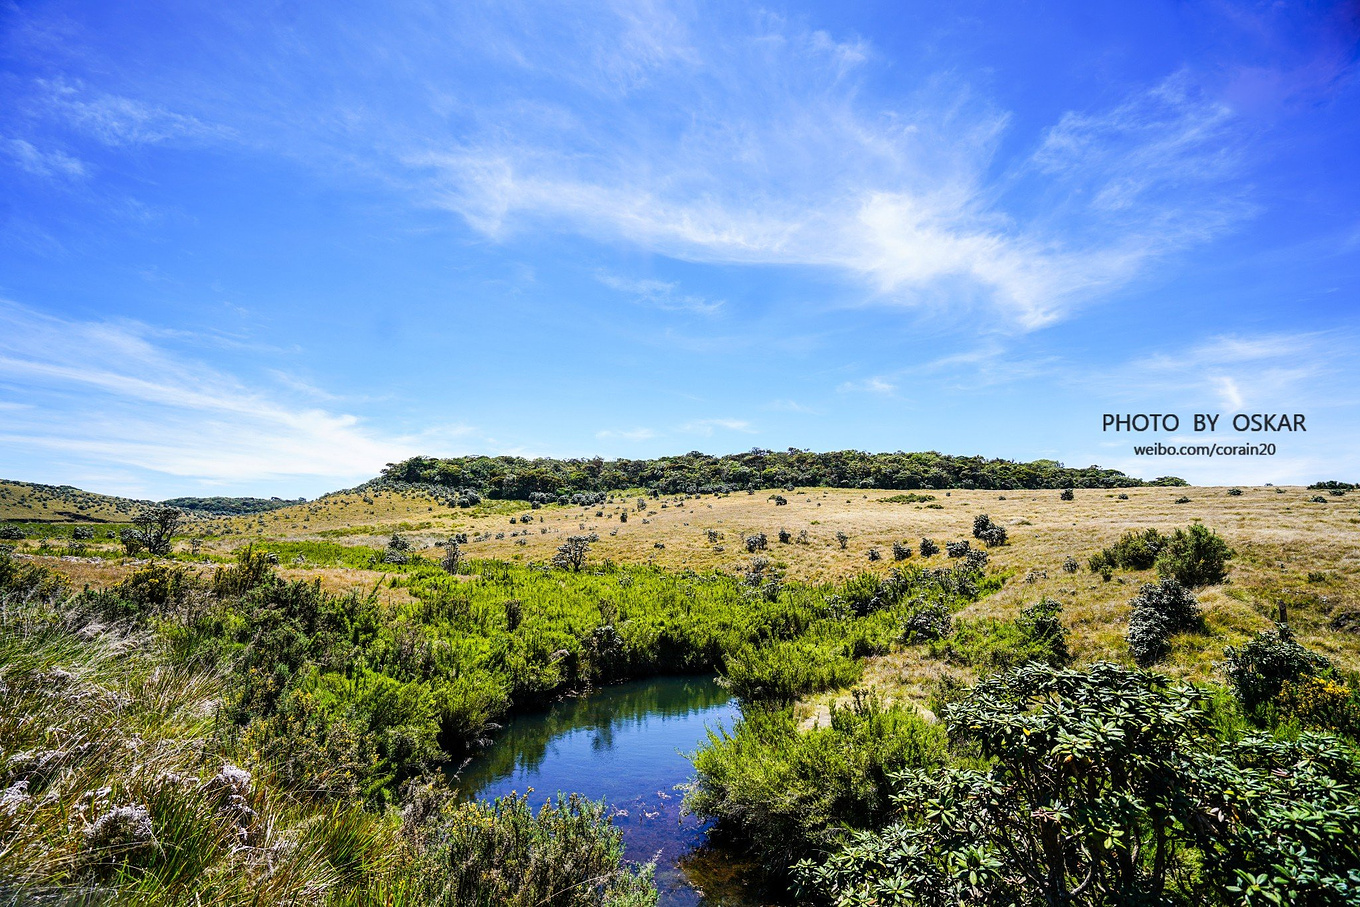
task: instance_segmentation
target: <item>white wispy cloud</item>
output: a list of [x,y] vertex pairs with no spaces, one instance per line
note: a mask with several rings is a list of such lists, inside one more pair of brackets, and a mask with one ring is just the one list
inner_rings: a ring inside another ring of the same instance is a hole
[[40,150],[27,140],[11,138],[0,142],[0,146],[19,168],[33,175],[43,177],[58,177],[64,179],[77,179],[85,177],[88,173],[87,165],[82,161],[57,149]]
[[46,111],[63,119],[73,127],[111,146],[154,144],[173,139],[222,139],[234,136],[234,130],[224,125],[205,122],[193,116],[175,112],[158,104],[90,89],[79,81],[55,80],[40,83],[45,90]]
[[[568,107],[547,118],[541,104],[495,111],[494,126],[406,155],[405,162],[429,179],[420,190],[488,236],[500,239],[533,227],[567,230],[698,261],[822,266],[846,272],[866,282],[880,303],[915,305],[976,299],[996,305],[1020,329],[1041,327],[1135,276],[1154,258],[1215,235],[1250,210],[1221,186],[1239,163],[1233,115],[1225,106],[1200,96],[1183,73],[1137,91],[1108,111],[1069,112],[1044,134],[1032,157],[997,171],[995,155],[1010,118],[948,77],[932,80],[885,108],[861,99],[875,56],[864,40],[840,41],[767,18],[752,32],[715,47],[696,29],[686,31],[685,52],[648,71],[649,87],[686,112],[686,118],[585,115]],[[1016,199],[1018,186],[1043,199],[1039,205]]]
[[406,455],[434,437],[455,438],[472,432],[467,426],[447,425],[417,436],[391,436],[368,427],[355,415],[290,403],[285,393],[252,384],[152,342],[153,332],[136,323],[81,321],[53,317],[10,302],[0,302],[0,398],[14,396],[39,403],[29,412],[16,408],[0,428],[0,440],[11,456],[56,455],[80,461],[123,464],[136,469],[208,482],[261,480],[292,476],[310,476],[345,481],[371,476],[387,462]]
[[1232,411],[1270,411],[1277,408],[1299,408],[1304,401],[1317,408],[1351,404],[1344,389],[1353,385],[1356,370],[1352,351],[1358,339],[1348,332],[1278,332],[1254,335],[1219,335],[1099,370],[1079,369],[1068,377],[1071,382],[1100,391],[1112,397],[1167,401],[1168,410],[1175,401],[1215,401]]
[[698,295],[681,293],[679,283],[659,280],[651,278],[633,279],[602,271],[595,274],[598,281],[612,289],[631,296],[640,303],[665,311],[683,311],[696,314],[711,315],[719,312],[724,304],[721,300],[713,301]]

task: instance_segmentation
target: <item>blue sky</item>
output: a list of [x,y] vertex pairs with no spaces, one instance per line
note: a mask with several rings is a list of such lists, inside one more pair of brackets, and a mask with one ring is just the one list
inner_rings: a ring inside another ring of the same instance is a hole
[[[580,3],[31,3],[0,6],[0,476],[144,496],[219,494],[313,495],[371,477],[386,462],[417,453],[640,456],[769,448],[924,450],[1101,465],[1216,484],[1360,478],[1360,174],[1360,21],[1354,3]],[[1277,442],[1274,458],[1136,458],[1133,443],[1195,439],[1101,433],[1102,412],[1306,412],[1306,435],[1220,435],[1221,442]]]

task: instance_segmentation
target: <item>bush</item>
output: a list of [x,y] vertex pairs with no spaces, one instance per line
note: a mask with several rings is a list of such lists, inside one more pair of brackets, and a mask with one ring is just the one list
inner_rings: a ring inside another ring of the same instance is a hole
[[26,533],[22,527],[14,524],[0,525],[0,540],[21,540],[26,538]]
[[646,907],[656,903],[656,891],[651,881],[651,867],[629,868],[624,862],[621,832],[613,825],[604,804],[588,801],[575,794],[546,801],[535,816],[526,795],[511,794],[490,804],[466,803],[457,808],[439,830],[444,842],[438,860],[441,871],[432,874],[432,889],[421,902],[442,907]]
[[1227,495],[1232,496],[1241,496],[1243,493],[1241,489],[1233,487],[1227,490]]
[[1007,532],[1005,528],[993,522],[987,514],[980,514],[974,518],[973,536],[982,541],[989,547],[995,547],[1006,544],[1007,539]]
[[1072,501],[1075,497],[1074,490],[1071,488],[1065,488],[1060,493],[1060,500],[1067,501]]
[[708,742],[692,757],[697,777],[685,799],[686,808],[700,817],[716,821],[719,832],[746,842],[765,867],[778,874],[803,857],[819,854],[847,839],[851,829],[877,828],[890,819],[895,811],[891,802],[893,774],[907,768],[934,769],[946,761],[943,728],[927,722],[910,707],[886,706],[858,692],[849,706],[832,705],[829,725],[800,731],[791,711],[757,712],[746,716],[731,732],[710,730]]
[[1088,565],[1092,573],[1100,573],[1111,569],[1145,570],[1153,567],[1158,556],[1168,542],[1168,538],[1154,528],[1149,528],[1142,531],[1130,530],[1124,532],[1115,544],[1103,549],[1088,560]]
[[1279,713],[1283,718],[1295,721],[1303,728],[1336,731],[1354,739],[1360,738],[1360,697],[1355,690],[1333,677],[1311,675],[1295,680],[1286,681],[1281,688],[1278,700]]
[[1159,575],[1176,579],[1183,587],[1194,588],[1222,583],[1226,578],[1226,562],[1233,557],[1233,551],[1221,537],[1201,524],[1195,523],[1186,530],[1176,529],[1156,558],[1155,565]]
[[1072,574],[1076,573],[1080,568],[1079,562],[1074,558],[1068,555],[1064,560],[1062,567],[1065,573]]
[[921,556],[927,558],[931,557],[939,552],[939,546],[931,539],[923,537],[920,542],[919,548]]
[[950,558],[959,558],[966,557],[972,549],[970,543],[967,540],[955,542],[946,542],[946,554]]
[[870,548],[867,553],[867,557],[871,562],[875,562],[881,560],[881,553],[875,548]]
[[592,538],[587,535],[571,535],[564,544],[558,547],[552,561],[554,567],[561,569],[569,569],[574,572],[579,572],[584,565]]
[[747,645],[727,657],[721,681],[741,702],[788,705],[804,694],[847,686],[859,678],[863,667],[861,663],[827,645],[803,638],[781,641],[758,647]]
[[956,621],[951,635],[931,644],[931,654],[957,664],[969,666],[983,674],[1009,670],[1031,662],[1038,662],[1057,667],[1065,665],[1071,657],[1066,638],[1066,631],[1059,619],[1063,607],[1056,600],[1045,598],[1023,610],[1019,617],[1011,621],[987,619]]
[[939,640],[948,636],[952,628],[952,616],[948,607],[941,603],[931,603],[919,607],[910,614],[904,623],[900,641],[909,644]]
[[1086,671],[1060,671],[1033,665],[981,683],[964,699],[945,708],[951,741],[978,746],[985,767],[904,772],[900,780],[902,821],[880,832],[854,835],[844,849],[825,862],[804,861],[796,869],[803,901],[815,896],[838,907],[931,905],[1102,904],[1264,904],[1339,905],[1354,902],[1356,866],[1360,864],[1360,814],[1354,807],[1357,754],[1333,738],[1305,734],[1290,742],[1258,737],[1221,745],[1211,739],[1202,693],[1190,687],[1169,687],[1164,677],[1099,663]]
[[754,553],[757,551],[767,550],[768,542],[766,534],[762,532],[745,538],[744,543],[748,553]]
[[1226,647],[1224,670],[1237,697],[1247,711],[1252,713],[1279,696],[1286,683],[1295,683],[1328,670],[1332,667],[1329,659],[1298,644],[1287,624],[1278,624],[1275,629],[1259,633],[1241,647]]
[[892,553],[895,561],[904,561],[911,557],[912,552],[910,547],[904,543],[896,541],[892,543]]
[[835,536],[836,540],[843,551],[847,546],[850,537],[843,531],[838,531]]
[[1174,579],[1164,579],[1158,584],[1144,584],[1138,595],[1130,603],[1133,609],[1126,637],[1132,655],[1140,667],[1150,666],[1165,657],[1170,651],[1170,638],[1173,634],[1201,629],[1204,624],[1196,597]]
[[781,527],[778,533],[778,539],[781,544],[789,544],[792,539],[792,533],[787,529]]

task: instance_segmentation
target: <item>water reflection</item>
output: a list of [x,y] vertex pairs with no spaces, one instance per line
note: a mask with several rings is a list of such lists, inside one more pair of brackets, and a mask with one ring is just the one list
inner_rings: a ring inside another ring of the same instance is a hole
[[515,717],[490,745],[459,772],[455,783],[464,796],[488,799],[533,788],[535,804],[559,792],[577,792],[592,799],[604,799],[617,811],[615,821],[622,831],[628,860],[656,862],[656,878],[664,907],[749,907],[766,902],[747,882],[741,862],[719,848],[707,846],[704,826],[692,817],[681,816],[682,793],[675,786],[692,779],[692,767],[684,754],[693,751],[706,737],[706,727],[731,726],[739,712],[727,692],[710,678],[666,677],[608,687],[593,696],[561,701],[545,712]]

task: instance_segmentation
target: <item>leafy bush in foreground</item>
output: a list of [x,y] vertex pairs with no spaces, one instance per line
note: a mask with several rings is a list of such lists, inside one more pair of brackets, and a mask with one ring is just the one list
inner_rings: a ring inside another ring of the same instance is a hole
[[1215,749],[1203,708],[1203,694],[1154,675],[1103,663],[1073,672],[1033,664],[979,684],[967,697],[945,709],[950,738],[978,745],[989,767],[903,772],[898,799],[902,819],[883,831],[854,834],[843,849],[826,861],[805,860],[795,868],[802,890],[841,907],[856,905],[1078,905],[1194,903],[1352,904],[1360,868],[1360,810],[1355,809],[1357,754],[1330,737],[1304,735],[1289,743],[1256,737]]

